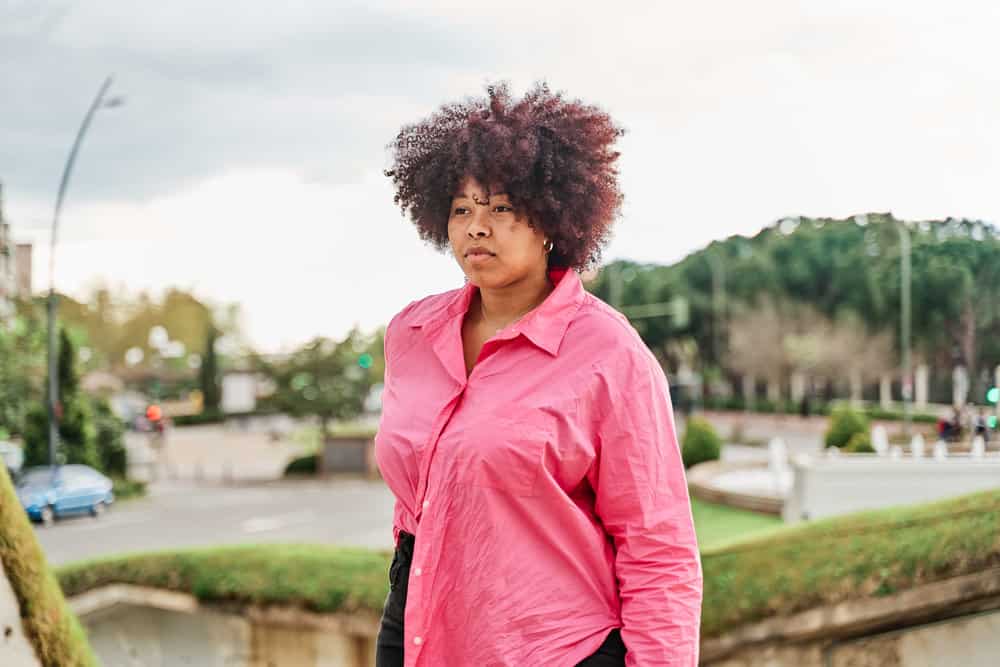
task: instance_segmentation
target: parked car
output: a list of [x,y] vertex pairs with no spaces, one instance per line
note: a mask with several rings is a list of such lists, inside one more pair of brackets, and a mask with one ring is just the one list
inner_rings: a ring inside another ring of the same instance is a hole
[[0,456],[12,479],[16,478],[17,474],[21,471],[24,456],[22,448],[9,441],[0,440]]
[[29,518],[49,526],[58,518],[73,514],[88,513],[96,517],[102,515],[113,502],[112,480],[87,465],[70,464],[57,466],[39,466],[26,469],[19,477],[17,487],[18,496]]

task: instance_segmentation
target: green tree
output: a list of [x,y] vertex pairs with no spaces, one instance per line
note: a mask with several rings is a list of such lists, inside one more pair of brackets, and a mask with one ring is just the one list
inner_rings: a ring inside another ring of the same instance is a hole
[[[56,454],[60,461],[67,463],[80,463],[100,468],[100,458],[97,441],[97,430],[90,398],[78,391],[79,381],[76,365],[76,348],[72,339],[63,328],[60,332],[57,366],[59,378],[59,390],[57,409],[62,413],[59,419],[59,450]],[[48,435],[49,423],[47,404],[49,391],[46,386],[45,401],[33,403],[27,415],[25,429],[25,465],[41,465],[49,463]]]
[[219,373],[217,353],[215,349],[218,332],[210,322],[206,328],[203,356],[199,372],[199,382],[203,397],[203,412],[219,413],[221,401],[221,388],[219,382]]
[[29,313],[16,315],[10,328],[0,327],[0,430],[8,435],[20,435],[24,431],[27,412],[32,402],[41,400],[45,375],[45,340],[44,329],[39,321],[31,318]]
[[375,382],[382,380],[375,365],[376,357],[370,352],[379,335],[368,337],[356,329],[351,331],[345,339],[338,341],[322,337],[315,338],[279,362],[261,361],[261,369],[274,381],[275,391],[269,402],[275,407],[293,416],[302,417],[311,416],[319,419],[321,432],[324,442],[328,436],[330,422],[354,419],[363,412],[364,401]]

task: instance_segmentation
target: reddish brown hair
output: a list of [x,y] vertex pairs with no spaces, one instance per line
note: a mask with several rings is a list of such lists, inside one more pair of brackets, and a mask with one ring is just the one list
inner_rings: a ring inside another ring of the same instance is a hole
[[613,150],[614,141],[625,133],[599,108],[564,98],[562,93],[552,93],[545,83],[538,83],[519,101],[512,100],[506,83],[487,86],[487,96],[444,105],[426,120],[404,127],[389,147],[393,150],[394,165],[386,172],[396,188],[394,200],[416,225],[420,237],[442,250],[449,244],[448,221],[452,197],[464,177],[471,176],[481,183],[502,185],[519,215],[526,214],[530,224],[540,229],[554,244],[548,264],[583,269],[595,264],[623,204],[615,164],[620,154]]

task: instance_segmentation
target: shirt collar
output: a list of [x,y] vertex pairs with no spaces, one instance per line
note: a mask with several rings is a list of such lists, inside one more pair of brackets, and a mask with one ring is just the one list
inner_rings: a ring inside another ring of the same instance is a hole
[[[579,275],[573,270],[563,267],[552,267],[547,273],[555,287],[542,303],[509,329],[501,338],[510,339],[522,334],[534,344],[552,355],[556,355],[567,328],[584,300],[585,294]],[[419,314],[414,313],[407,323],[412,327],[434,328],[456,317],[465,315],[478,288],[469,281],[462,288],[451,292],[441,307]]]

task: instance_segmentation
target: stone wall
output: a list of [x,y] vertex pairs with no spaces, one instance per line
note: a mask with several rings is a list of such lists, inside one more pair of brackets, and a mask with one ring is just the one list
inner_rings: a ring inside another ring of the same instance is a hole
[[983,572],[929,584],[891,596],[851,601],[810,610],[791,616],[774,618],[735,629],[723,636],[704,640],[701,665],[716,667],[994,667],[1000,654],[1000,569],[991,569]]
[[[1000,567],[974,574],[944,580],[889,596],[848,601],[739,627],[721,636],[704,639],[701,651],[701,665],[716,667],[995,667],[1000,650]],[[292,608],[232,607],[201,604],[191,595],[116,584],[75,597],[70,603],[87,628],[92,646],[104,664],[119,667],[356,667],[373,666],[378,620],[376,615],[316,614]]]
[[372,615],[316,614],[290,608],[270,607],[228,608],[216,605],[204,605],[188,594],[124,585],[113,585],[77,596],[70,603],[86,627],[91,645],[104,664],[125,667],[175,667],[197,665],[201,667],[369,667],[374,664],[378,618]]

